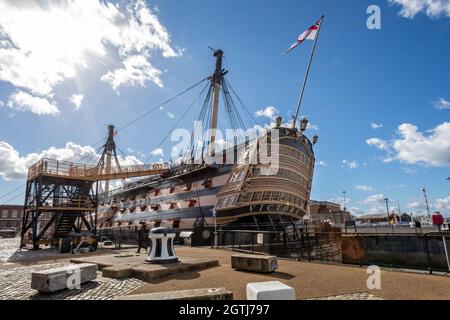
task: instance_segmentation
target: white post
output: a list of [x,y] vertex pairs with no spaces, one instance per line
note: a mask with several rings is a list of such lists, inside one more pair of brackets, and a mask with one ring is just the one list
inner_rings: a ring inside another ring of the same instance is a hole
[[447,264],[449,270],[450,272],[450,264],[448,252],[446,242],[445,236],[442,237],[443,241],[444,248]]

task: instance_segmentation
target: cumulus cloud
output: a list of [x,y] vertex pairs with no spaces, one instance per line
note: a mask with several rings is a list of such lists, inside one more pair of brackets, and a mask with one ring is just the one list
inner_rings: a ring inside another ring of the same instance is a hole
[[385,141],[381,139],[377,138],[373,138],[366,140],[366,142],[369,146],[373,146],[381,150],[388,150],[389,146],[389,144]]
[[399,137],[388,142],[377,138],[373,138],[365,141],[370,145],[386,151],[386,157],[384,161],[388,162],[396,160],[408,164],[418,164],[437,167],[450,166],[450,122],[445,122],[424,133],[419,131],[417,126],[407,123],[401,124],[398,128],[397,133]]
[[366,208],[365,212],[368,214],[378,214],[385,213],[386,211],[385,202],[385,198],[386,198],[384,194],[373,194],[362,201],[362,204],[366,206]]
[[450,109],[450,101],[447,100],[443,98],[438,98],[437,100],[433,101],[433,106],[436,108],[441,110],[446,109]]
[[444,215],[444,210],[446,213],[450,212],[450,196],[446,196],[448,197],[436,199],[435,204],[434,206],[436,210],[441,211]]
[[367,192],[370,192],[374,190],[371,186],[363,185],[356,185],[354,186],[355,190]]
[[[69,161],[91,164],[96,164],[101,156],[95,149],[90,146],[82,146],[72,142],[68,142],[64,147],[52,147],[37,153],[33,153],[22,155],[11,145],[4,141],[0,141],[0,154],[2,155],[0,158],[0,176],[5,180],[22,180],[26,177],[27,169],[28,167],[42,158],[48,158],[63,161]],[[119,163],[123,166],[139,164],[143,163],[134,156],[127,155],[126,157],[119,156]]]
[[389,2],[396,5],[401,6],[401,11],[398,13],[402,16],[406,18],[413,18],[419,13],[424,13],[428,16],[432,18],[436,18],[441,16],[445,16],[450,17],[450,0],[389,0]]
[[361,165],[355,160],[344,160],[346,159],[342,160],[342,167],[352,170],[357,168]]
[[322,161],[317,161],[316,164],[317,165],[324,167],[326,167],[328,164],[324,161],[320,160]]
[[308,121],[307,129],[317,131],[319,131],[319,127],[316,125],[309,122]]
[[278,113],[278,111],[275,107],[271,106],[269,106],[264,109],[256,111],[255,114],[256,117],[266,117],[270,119],[274,119]]
[[164,155],[163,149],[161,148],[158,148],[154,149],[151,153],[151,155],[159,156],[163,157]]
[[381,124],[375,123],[371,123],[371,128],[375,130],[378,129],[382,128],[384,126]]
[[158,87],[163,87],[163,83],[159,76],[161,75],[161,71],[152,66],[145,56],[141,55],[134,55],[126,58],[123,62],[123,67],[109,72],[101,77],[101,80],[110,83],[114,90],[118,93],[119,86],[138,86],[145,87],[145,81],[153,81]]
[[[136,0],[129,2],[114,2],[110,0],[50,0],[45,2],[36,0],[25,1],[5,0],[0,2],[0,79],[35,95],[52,97],[56,86],[79,75],[80,70],[91,66],[92,61],[100,61],[110,69],[102,78],[110,83],[116,91],[121,85],[135,85],[142,86],[148,80],[162,87],[161,72],[149,60],[158,52],[165,58],[181,56],[181,50],[174,50],[170,43],[170,34],[143,0]],[[120,67],[114,70],[119,62]]]
[[365,204],[375,204],[380,203],[385,201],[385,196],[382,194],[375,194],[366,198],[363,202]]
[[19,111],[29,111],[38,115],[51,115],[55,116],[60,112],[58,108],[55,103],[51,102],[45,98],[37,97],[25,92],[21,91],[17,91],[11,95],[8,101],[7,106],[12,109]]
[[73,94],[69,99],[70,102],[75,106],[75,110],[79,110],[82,104],[84,97],[82,94]]

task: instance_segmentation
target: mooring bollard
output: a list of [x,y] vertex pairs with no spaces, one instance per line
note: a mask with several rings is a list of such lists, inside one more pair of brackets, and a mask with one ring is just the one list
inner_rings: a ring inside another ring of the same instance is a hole
[[149,263],[157,264],[170,263],[178,262],[179,260],[175,253],[174,246],[174,239],[176,235],[176,229],[161,227],[151,229],[149,236],[151,243],[151,249],[148,256],[145,261]]

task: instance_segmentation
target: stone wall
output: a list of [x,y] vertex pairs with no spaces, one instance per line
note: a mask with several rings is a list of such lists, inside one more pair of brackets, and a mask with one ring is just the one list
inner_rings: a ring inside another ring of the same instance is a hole
[[[372,265],[412,268],[418,269],[448,271],[448,269],[443,242],[442,235],[348,235],[342,237],[342,262],[352,264]],[[450,233],[446,238],[447,249],[450,250]]]

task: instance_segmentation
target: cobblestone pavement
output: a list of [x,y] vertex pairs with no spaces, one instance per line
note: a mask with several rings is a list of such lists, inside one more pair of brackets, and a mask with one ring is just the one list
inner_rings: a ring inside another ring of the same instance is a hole
[[384,300],[380,298],[366,292],[362,292],[360,293],[355,293],[340,295],[324,297],[305,299],[306,300]]
[[119,295],[124,295],[140,287],[143,283],[142,281],[135,279],[118,280],[109,278],[103,278],[99,272],[96,280],[81,285],[81,290],[66,290],[53,294],[40,294],[35,290],[30,288],[32,272],[51,268],[62,267],[70,264],[68,263],[54,263],[49,264],[20,267],[16,267],[6,270],[0,270],[0,300],[110,300]]
[[14,255],[14,253],[18,250],[20,242],[20,238],[8,238],[6,239],[0,239],[0,262],[2,262],[7,261],[10,257]]

